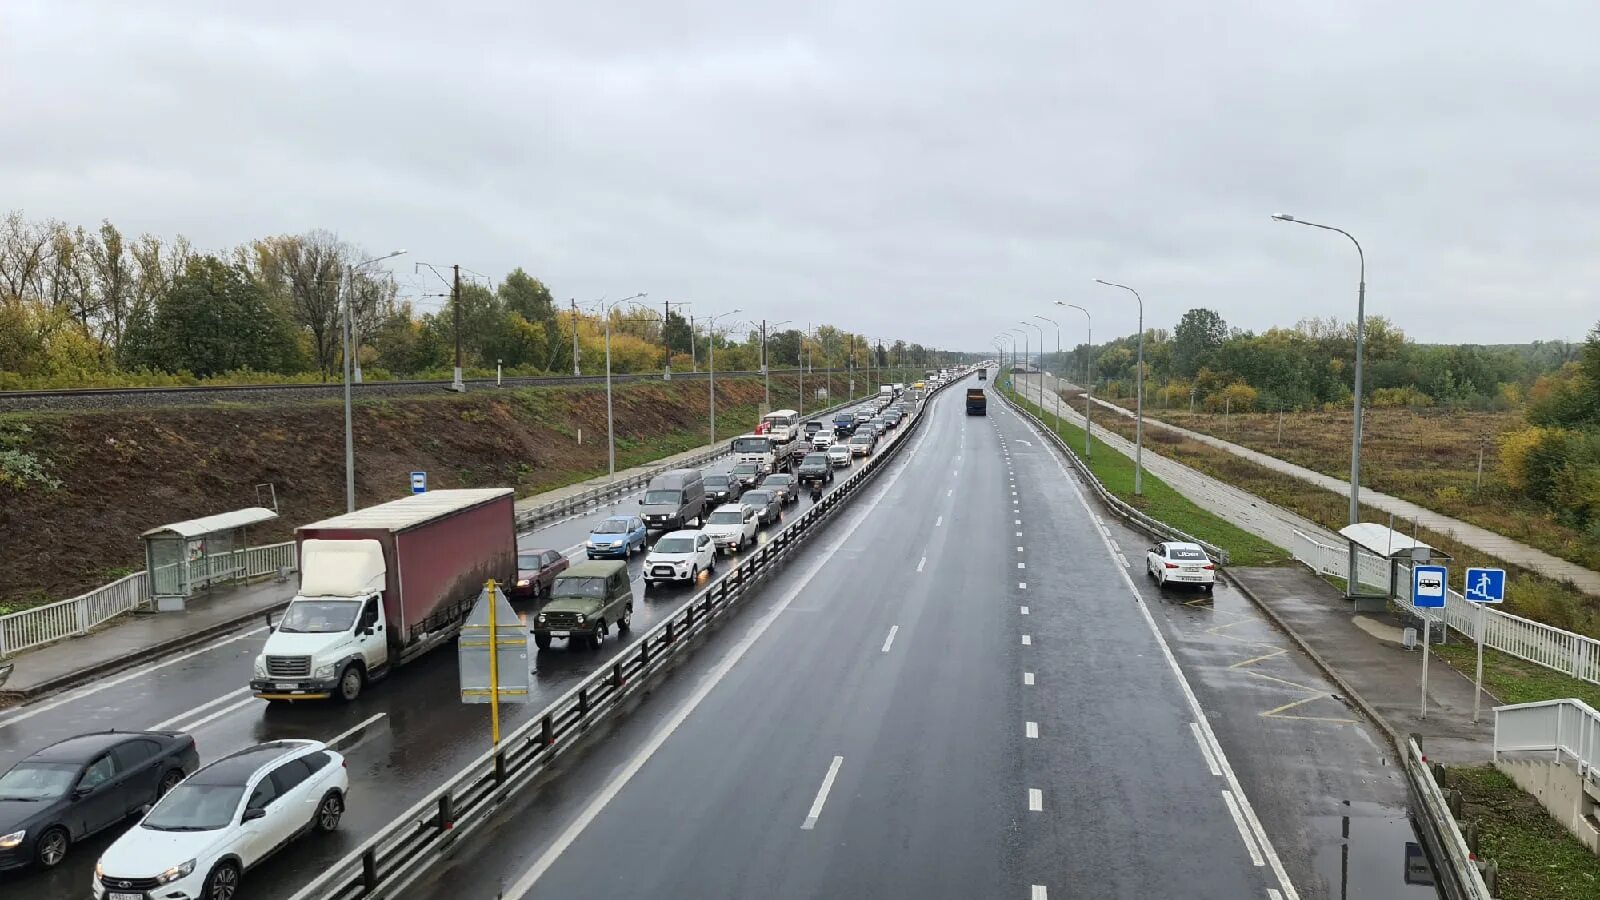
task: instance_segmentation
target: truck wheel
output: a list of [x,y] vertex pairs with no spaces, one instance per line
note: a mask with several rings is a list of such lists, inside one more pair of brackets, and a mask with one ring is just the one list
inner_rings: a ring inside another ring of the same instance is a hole
[[351,702],[358,698],[364,688],[365,680],[365,675],[360,666],[353,664],[347,666],[341,675],[338,685],[338,697],[345,702]]
[[603,619],[598,621],[594,630],[589,639],[590,650],[600,650],[606,637],[606,624]]
[[551,645],[551,636],[547,634],[534,633],[534,640],[535,644],[538,649],[548,649]]

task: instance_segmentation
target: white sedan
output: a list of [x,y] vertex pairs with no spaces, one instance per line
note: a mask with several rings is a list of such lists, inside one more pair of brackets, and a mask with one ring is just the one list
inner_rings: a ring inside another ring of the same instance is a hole
[[667,533],[661,537],[644,560],[643,572],[647,587],[653,587],[662,582],[685,581],[694,584],[701,572],[715,572],[716,550],[711,536],[699,530],[680,530]]
[[1199,545],[1185,542],[1162,542],[1147,549],[1147,573],[1152,580],[1164,588],[1168,583],[1179,584],[1193,584],[1208,593],[1213,590],[1215,579],[1215,565]]

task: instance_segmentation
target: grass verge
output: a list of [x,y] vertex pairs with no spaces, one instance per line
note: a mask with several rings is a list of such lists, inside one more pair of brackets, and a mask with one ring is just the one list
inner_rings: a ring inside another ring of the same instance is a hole
[[1462,792],[1465,801],[1461,820],[1481,822],[1479,856],[1496,860],[1500,869],[1496,895],[1503,900],[1593,900],[1600,895],[1600,859],[1557,823],[1536,799],[1522,790],[1504,774],[1491,767],[1454,767],[1447,769],[1446,785]]
[[[1487,647],[1484,653],[1484,689],[1507,704],[1534,702],[1556,699],[1575,698],[1600,709],[1600,686],[1570,677],[1535,663],[1520,659]],[[1434,646],[1435,653],[1470,679],[1475,677],[1476,645],[1452,633],[1452,643]]]
[[[1279,564],[1289,559],[1288,552],[1203,509],[1163,482],[1146,472],[1143,477],[1143,496],[1136,496],[1133,491],[1134,462],[1095,438],[1088,468],[1112,494],[1156,519],[1227,550],[1232,566],[1257,566]],[[1084,431],[1063,420],[1058,432],[1071,448],[1083,447]],[[1048,428],[1052,424],[1035,404],[1018,398],[1015,402],[1041,419]]]

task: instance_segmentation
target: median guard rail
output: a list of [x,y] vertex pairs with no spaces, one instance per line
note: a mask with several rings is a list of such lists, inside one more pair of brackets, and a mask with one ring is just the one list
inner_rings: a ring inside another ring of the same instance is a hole
[[1084,462],[1051,427],[1025,408],[1015,402],[1003,391],[995,391],[1011,409],[1042,432],[1055,448],[1064,455],[1101,501],[1114,512],[1144,531],[1157,537],[1199,544],[1218,565],[1226,566],[1231,561],[1226,550],[1149,516],[1112,494],[1092,472]]
[[[1591,683],[1600,683],[1600,642],[1595,639],[1501,611],[1493,606],[1483,609],[1483,642],[1485,646]],[[1399,600],[1408,611],[1444,624],[1472,640],[1478,641],[1478,607],[1453,590],[1447,590],[1444,609],[1419,609],[1411,605],[1410,566],[1401,563],[1402,575],[1399,581]],[[1311,535],[1295,531],[1294,557],[1320,574],[1343,578],[1348,575],[1347,549],[1328,544]],[[1358,561],[1358,581],[1388,589],[1388,562],[1363,554]]]
[[1485,883],[1477,860],[1460,828],[1416,738],[1412,736],[1406,740],[1402,756],[1415,820],[1429,856],[1433,862],[1437,885],[1447,900],[1493,900],[1493,895]]
[[592,673],[472,763],[295,894],[290,900],[350,900],[396,896],[466,836],[485,825],[505,802],[532,784],[552,763],[579,744],[581,737],[615,714],[656,675],[692,649],[694,639],[708,630],[791,552],[820,530],[818,526],[882,472],[921,420],[926,407],[919,407],[914,417],[895,435],[893,442],[787,527],[653,628],[630,643],[604,667]]
[[[150,601],[148,570],[142,570],[76,597],[6,615],[0,617],[0,657],[84,633],[110,619],[148,605]],[[285,567],[294,569],[296,552],[293,541],[232,551],[224,566],[239,569],[239,577],[247,578],[273,574]]]

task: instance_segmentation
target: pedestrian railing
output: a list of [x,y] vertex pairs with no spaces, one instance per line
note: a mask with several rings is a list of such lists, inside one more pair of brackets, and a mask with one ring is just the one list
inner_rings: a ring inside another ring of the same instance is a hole
[[[6,615],[0,617],[0,658],[69,637],[83,634],[113,618],[147,606],[151,600],[148,572],[139,571],[76,597]],[[227,566],[240,568],[240,577],[252,577],[274,573],[284,566],[295,567],[295,548],[293,541],[232,551],[227,557]]]
[[1496,707],[1493,751],[1497,761],[1501,753],[1551,752],[1555,762],[1560,763],[1568,756],[1585,778],[1600,782],[1597,770],[1600,765],[1600,712],[1578,699],[1559,699]]
[[397,896],[461,841],[489,822],[501,805],[536,782],[539,776],[601,724],[622,713],[625,702],[646,688],[652,678],[692,651],[698,637],[712,628],[776,567],[887,466],[922,417],[921,406],[887,446],[784,529],[654,627],[629,643],[603,667],[592,673],[504,739],[499,747],[484,754],[293,895],[292,900],[349,900]]
[[1100,500],[1116,514],[1129,521],[1141,530],[1158,537],[1197,544],[1219,565],[1226,566],[1230,561],[1228,552],[1220,547],[1149,516],[1116,496],[1095,476],[1088,466],[1051,427],[1028,410],[1015,403],[1003,391],[998,393],[1006,404],[1041,431],[1056,449],[1063,454]]
[[[1492,606],[1482,610],[1483,633],[1480,638],[1485,646],[1584,681],[1600,684],[1600,641],[1536,621],[1506,613]],[[1453,590],[1447,590],[1446,605],[1441,609],[1418,609],[1412,605],[1410,566],[1401,563],[1397,600],[1406,610],[1442,623],[1471,640],[1479,641],[1479,607]],[[1295,531],[1294,557],[1320,574],[1344,578],[1348,575],[1348,549],[1327,543],[1303,532]],[[1389,584],[1388,561],[1363,553],[1358,560],[1357,582],[1387,589]]]

